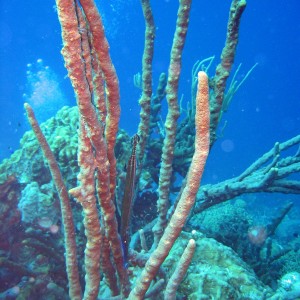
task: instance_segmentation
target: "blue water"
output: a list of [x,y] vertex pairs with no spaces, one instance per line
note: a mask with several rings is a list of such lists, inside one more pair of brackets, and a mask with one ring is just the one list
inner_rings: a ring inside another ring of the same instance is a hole
[[[254,64],[258,64],[249,77],[237,92],[228,110],[223,116],[220,126],[224,128],[210,154],[202,183],[215,183],[238,175],[261,155],[273,147],[275,142],[282,142],[300,134],[300,59],[300,25],[299,18],[300,0],[254,1],[249,0],[241,22],[239,39],[233,72],[242,64],[236,79],[241,80]],[[60,28],[55,7],[55,1],[43,0],[20,1],[16,0],[0,0],[0,121],[0,162],[11,155],[19,146],[19,140],[29,127],[24,115],[23,103],[27,101],[33,106],[39,121],[45,121],[64,105],[75,105],[74,93],[68,78],[61,53],[62,43]],[[120,81],[121,101],[122,112],[120,126],[131,135],[136,133],[139,120],[139,109],[138,101],[141,91],[133,85],[133,76],[141,71],[141,61],[144,43],[144,21],[139,0],[121,0],[117,1],[97,1],[102,15],[110,47],[110,53]],[[183,96],[183,108],[191,99],[191,70],[196,61],[215,55],[215,60],[209,72],[210,77],[214,75],[225,40],[230,1],[212,0],[208,1],[194,0],[192,6],[189,29],[184,49],[182,71],[180,80],[179,97]],[[160,72],[167,72],[178,5],[178,0],[153,0],[152,4],[156,27],[155,54],[153,64],[153,82],[156,89]],[[261,194],[251,197],[258,200],[256,208],[268,209],[267,204],[282,206],[285,200],[298,200],[299,196],[273,194],[267,195]]]
[[[223,118],[228,121],[223,139],[230,139],[234,145],[233,151],[224,153],[218,151],[221,146],[222,138],[216,145],[214,151],[218,153],[213,164],[214,169],[222,162],[225,177],[233,174],[235,170],[226,170],[227,166],[238,159],[239,163],[236,167],[237,172],[264,151],[270,148],[275,141],[282,141],[299,133],[300,91],[298,87],[300,80],[300,63],[298,55],[300,48],[300,26],[296,15],[300,5],[297,0],[290,1],[249,1],[242,20],[235,67],[242,62],[241,77],[258,61],[259,65],[235,96],[228,112]],[[57,80],[65,97],[63,103],[71,105],[75,103],[74,98],[60,52],[62,46],[60,28],[54,6],[54,0],[34,1],[1,0],[0,5],[0,71],[0,103],[1,107],[0,148],[0,159],[7,157],[18,147],[18,143],[27,126],[23,111],[24,93],[28,93],[28,83],[26,78],[27,64],[34,64],[38,59],[42,59],[45,66],[49,66],[57,76]],[[143,21],[139,1],[110,1],[101,8],[111,48],[111,54],[120,80],[122,113],[121,126],[133,134],[136,130],[136,123],[127,121],[134,119],[138,121],[139,108],[137,102],[140,91],[133,86],[133,75],[141,70],[141,58],[143,46]],[[188,102],[190,95],[190,75],[192,66],[196,60],[216,55],[216,64],[224,43],[229,4],[225,1],[193,1],[187,42],[184,51],[180,91]],[[167,70],[177,7],[177,0],[153,2],[153,7],[157,31],[154,62],[154,82],[157,82],[158,74]]]

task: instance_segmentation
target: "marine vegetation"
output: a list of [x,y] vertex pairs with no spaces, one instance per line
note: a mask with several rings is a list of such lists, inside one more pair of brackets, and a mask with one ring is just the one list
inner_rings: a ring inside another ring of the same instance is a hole
[[[101,16],[93,0],[56,0],[57,11],[61,28],[63,44],[62,54],[77,100],[77,107],[64,107],[54,116],[40,126],[30,105],[26,103],[25,108],[32,130],[25,133],[21,141],[21,147],[0,165],[1,174],[0,181],[0,299],[278,299],[295,299],[300,296],[299,237],[295,229],[293,238],[282,235],[284,217],[295,223],[300,212],[292,209],[293,203],[282,203],[280,209],[270,211],[271,217],[264,223],[257,224],[254,210],[247,210],[253,200],[247,202],[247,195],[260,192],[271,193],[299,194],[300,148],[300,135],[283,142],[278,142],[238,176],[216,184],[200,185],[207,158],[218,137],[217,130],[223,115],[230,107],[232,98],[243,82],[229,82],[238,42],[240,24],[246,5],[246,0],[232,0],[229,15],[225,45],[213,76],[207,76],[213,58],[204,59],[196,63],[192,71],[192,98],[186,111],[180,105],[178,88],[182,64],[182,55],[188,29],[191,0],[180,0],[168,72],[160,75],[158,86],[153,89],[152,70],[155,34],[155,25],[149,0],[141,0],[145,23],[145,40],[141,74],[134,77],[135,86],[141,89],[140,106],[140,121],[136,134],[131,138],[125,130],[119,128],[120,112],[119,82],[110,54]],[[163,99],[167,99],[167,114],[164,122],[161,113]],[[254,66],[245,77],[251,76]]]

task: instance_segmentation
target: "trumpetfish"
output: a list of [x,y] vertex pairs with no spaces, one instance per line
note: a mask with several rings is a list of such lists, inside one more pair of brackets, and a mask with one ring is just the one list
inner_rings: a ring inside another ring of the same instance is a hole
[[132,204],[134,196],[135,190],[135,183],[136,167],[137,163],[136,158],[136,148],[140,138],[138,134],[135,134],[132,139],[132,150],[130,158],[129,158],[126,170],[126,174],[125,187],[122,204],[121,215],[121,222],[120,231],[121,239],[123,247],[124,257],[125,263],[127,263],[128,253],[128,248],[130,241],[130,221],[132,208]]

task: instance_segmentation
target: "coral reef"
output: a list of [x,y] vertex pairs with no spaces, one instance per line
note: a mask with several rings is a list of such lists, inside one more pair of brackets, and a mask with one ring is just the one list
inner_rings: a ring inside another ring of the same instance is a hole
[[[289,214],[288,220],[280,224],[271,244],[272,261],[266,259],[269,241],[258,247],[248,239],[248,229],[257,224],[255,214],[241,197],[234,201],[211,208],[199,214],[193,215],[186,227],[191,233],[183,233],[164,264],[165,276],[170,276],[189,238],[195,238],[197,247],[193,260],[186,276],[178,290],[178,295],[191,295],[189,299],[210,299],[212,289],[217,300],[228,296],[234,299],[262,299],[272,292],[266,283],[276,288],[278,280],[287,273],[299,270],[299,239],[291,238],[288,234],[298,215],[295,211]],[[2,178],[8,178],[1,186],[2,193],[0,207],[4,226],[2,231],[2,253],[11,253],[1,263],[2,267],[15,276],[16,281],[4,278],[20,287],[20,294],[36,295],[36,283],[30,282],[28,278],[37,278],[37,274],[43,274],[44,279],[37,286],[43,285],[44,294],[54,295],[49,286],[55,285],[59,288],[60,282],[48,279],[59,271],[58,267],[63,268],[62,261],[51,252],[49,246],[63,256],[61,224],[57,195],[50,176],[45,176],[46,168],[42,158],[29,131],[22,140],[22,147],[11,158],[4,161],[0,167],[3,171]],[[156,184],[147,171],[141,173],[142,182],[146,181],[141,186],[133,210],[133,229],[143,228],[153,220],[156,213],[154,208],[157,197],[155,191]],[[76,108],[64,108],[42,126],[49,136],[51,148],[55,149],[57,140],[53,137],[59,132],[64,132],[64,141],[76,140],[72,122],[60,122],[63,116],[71,115],[73,119],[77,118]],[[122,196],[122,175],[130,150],[130,139],[125,131],[120,130],[117,140],[116,152],[118,163],[120,192]],[[77,239],[79,254],[83,252],[85,240],[81,220],[81,209],[76,203],[72,202],[74,216],[77,232]],[[66,182],[69,186],[75,181],[76,166],[73,171],[71,168],[62,169],[67,178]],[[63,165],[67,156],[59,155],[59,151],[55,150],[57,160]],[[22,165],[16,167],[15,160],[16,155],[21,155]],[[15,229],[19,223],[24,228],[16,236]],[[150,232],[145,229],[147,244],[151,243]],[[35,167],[35,173],[26,168],[30,161]],[[50,227],[53,223],[58,226],[58,232],[51,232]],[[23,180],[22,185],[11,175],[17,173],[17,177]],[[75,161],[76,157],[70,153],[68,160]],[[131,270],[132,274],[138,274],[138,267]],[[78,145],[67,142],[61,145],[73,145],[70,149]],[[260,282],[250,267],[255,269],[256,274],[264,283]],[[35,149],[32,156],[28,155],[30,148]],[[57,265],[54,270],[51,266],[53,259]],[[101,290],[108,289],[103,281]],[[282,254],[282,247],[290,251]],[[67,295],[61,291],[62,299]],[[46,229],[40,224],[47,223]],[[245,274],[239,278],[237,274]]]
[[[263,192],[299,193],[299,181],[289,178],[300,171],[300,150],[293,151],[300,144],[300,135],[282,143],[278,142],[239,176],[216,184],[199,187],[207,158],[216,139],[219,122],[235,91],[236,81],[229,88],[229,97],[225,95],[226,83],[233,65],[238,39],[240,21],[247,2],[243,0],[233,0],[229,12],[226,41],[214,77],[208,78],[207,68],[200,63],[193,69],[192,90],[192,104],[183,115],[178,100],[178,90],[182,61],[182,54],[189,22],[191,0],[180,0],[168,71],[168,75],[161,74],[156,92],[152,91],[152,63],[155,28],[150,2],[146,0],[141,1],[145,22],[145,45],[142,64],[142,75],[135,78],[135,83],[142,91],[139,129],[131,145],[129,135],[119,128],[120,112],[120,95],[118,78],[110,56],[101,16],[94,2],[89,0],[55,0],[62,33],[64,61],[77,99],[77,107],[63,107],[56,115],[40,126],[30,105],[26,102],[24,106],[33,130],[25,133],[21,141],[21,148],[0,165],[0,219],[2,223],[0,250],[0,298],[10,297],[18,299],[104,299],[164,299],[292,299],[299,296],[299,278],[297,256],[299,252],[299,243],[289,236],[276,235],[277,228],[290,216],[292,203],[282,204],[282,209],[270,212],[268,221],[258,223],[254,211],[245,200],[237,199],[228,203],[222,203],[246,193]],[[167,116],[162,127],[161,100],[167,98]]]
[[182,233],[181,237],[176,243],[174,248],[164,263],[164,267],[171,273],[176,265],[177,261],[188,241],[191,238],[195,239],[197,246],[188,272],[178,291],[178,295],[189,295],[189,299],[263,299],[272,294],[272,290],[260,282],[254,273],[248,265],[242,261],[232,249],[221,244],[210,238],[207,238],[202,234],[196,231],[189,233]]

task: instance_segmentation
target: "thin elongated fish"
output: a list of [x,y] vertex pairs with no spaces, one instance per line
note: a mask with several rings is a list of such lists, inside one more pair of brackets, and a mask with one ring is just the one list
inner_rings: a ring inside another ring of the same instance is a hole
[[127,166],[127,171],[126,175],[125,188],[122,204],[121,216],[121,220],[120,233],[123,247],[125,262],[127,262],[128,252],[128,247],[130,240],[130,222],[132,206],[133,197],[134,197],[135,186],[136,164],[137,164],[136,159],[136,148],[140,138],[137,134],[132,137],[132,151]]

